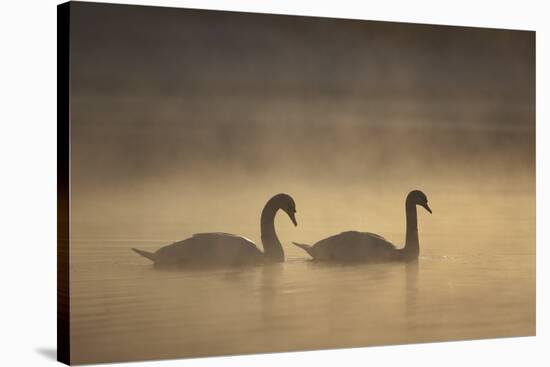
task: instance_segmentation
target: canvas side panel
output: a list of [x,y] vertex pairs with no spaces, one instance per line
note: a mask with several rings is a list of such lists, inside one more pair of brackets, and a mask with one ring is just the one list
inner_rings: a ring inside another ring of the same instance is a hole
[[70,327],[69,250],[70,242],[69,231],[70,209],[70,174],[69,170],[70,154],[70,133],[69,128],[70,108],[70,90],[69,86],[70,74],[69,64],[70,30],[70,3],[64,3],[57,6],[57,360],[63,363],[70,364]]

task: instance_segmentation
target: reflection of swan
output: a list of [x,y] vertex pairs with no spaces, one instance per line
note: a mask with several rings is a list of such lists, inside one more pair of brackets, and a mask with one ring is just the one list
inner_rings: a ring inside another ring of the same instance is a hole
[[419,268],[418,259],[407,262],[405,265],[405,270],[406,274],[405,279],[405,313],[407,317],[407,322],[414,321],[414,317],[417,311],[418,282],[418,278]]
[[274,223],[276,212],[280,209],[287,213],[296,227],[297,223],[295,217],[296,210],[294,201],[288,194],[278,194],[271,198],[266,204],[261,214],[261,236],[264,252],[260,251],[253,242],[244,237],[226,233],[204,233],[196,234],[189,238],[161,248],[154,253],[132,248],[135,252],[151,260],[157,265],[187,265],[201,264],[232,265],[251,264],[265,262],[284,262],[284,252],[275,232]]
[[352,231],[345,232],[329,237],[318,242],[312,246],[293,242],[294,244],[303,249],[315,260],[338,261],[361,261],[365,262],[402,261],[410,260],[418,258],[419,248],[416,205],[420,205],[431,213],[426,195],[420,191],[416,190],[410,192],[406,199],[406,240],[404,248],[400,249],[396,249],[394,245],[382,237],[373,233]]

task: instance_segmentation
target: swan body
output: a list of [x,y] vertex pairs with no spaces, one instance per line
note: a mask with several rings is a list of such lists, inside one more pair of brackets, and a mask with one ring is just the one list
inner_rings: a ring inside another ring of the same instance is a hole
[[406,207],[407,229],[405,246],[400,249],[396,248],[393,244],[381,236],[369,232],[347,231],[324,239],[312,245],[303,244],[294,242],[293,243],[304,250],[316,261],[353,262],[380,262],[413,260],[418,258],[419,250],[416,205],[420,205],[431,213],[431,210],[428,205],[426,195],[420,191],[414,190],[409,193],[406,200]]
[[384,238],[372,233],[353,231],[348,231],[335,235],[331,236],[318,242],[312,246],[292,242],[303,249],[316,260],[323,261],[328,261],[332,260],[348,262],[357,261],[367,261],[370,259],[384,260],[389,261],[394,260],[397,254],[395,246]]
[[256,246],[253,242],[243,237],[232,234],[224,233],[200,233],[184,240],[179,241],[161,248],[154,253],[147,252],[136,249],[132,249],[137,253],[151,260],[158,265],[180,265],[201,263],[199,264],[241,265],[259,263],[263,261],[263,254]]
[[161,248],[154,253],[133,248],[132,250],[154,262],[156,266],[193,265],[227,265],[232,266],[284,261],[284,252],[274,230],[274,219],[277,212],[280,208],[287,213],[294,224],[297,225],[295,217],[296,210],[294,201],[288,194],[277,194],[269,200],[262,211],[261,220],[262,241],[264,248],[264,253],[250,240],[244,237],[232,234],[219,232],[209,233],[198,233],[189,238],[171,244]]

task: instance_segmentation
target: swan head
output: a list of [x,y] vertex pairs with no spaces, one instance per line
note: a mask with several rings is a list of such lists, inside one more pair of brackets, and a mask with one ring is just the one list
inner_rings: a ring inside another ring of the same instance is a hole
[[296,213],[296,205],[294,201],[291,196],[287,194],[282,193],[274,196],[271,200],[276,206],[279,209],[283,210],[289,217],[294,225],[297,226],[297,223],[295,215]]
[[418,190],[412,190],[408,195],[406,201],[411,204],[416,205],[423,206],[421,207],[425,208],[431,215],[432,211],[428,204],[428,200],[427,197],[422,191]]

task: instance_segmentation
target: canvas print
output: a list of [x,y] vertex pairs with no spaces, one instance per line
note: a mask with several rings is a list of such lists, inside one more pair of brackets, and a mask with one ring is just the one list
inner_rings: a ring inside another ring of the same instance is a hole
[[62,362],[76,364],[311,350],[535,335],[535,31],[528,31],[158,7],[71,2],[58,6],[58,356]]

